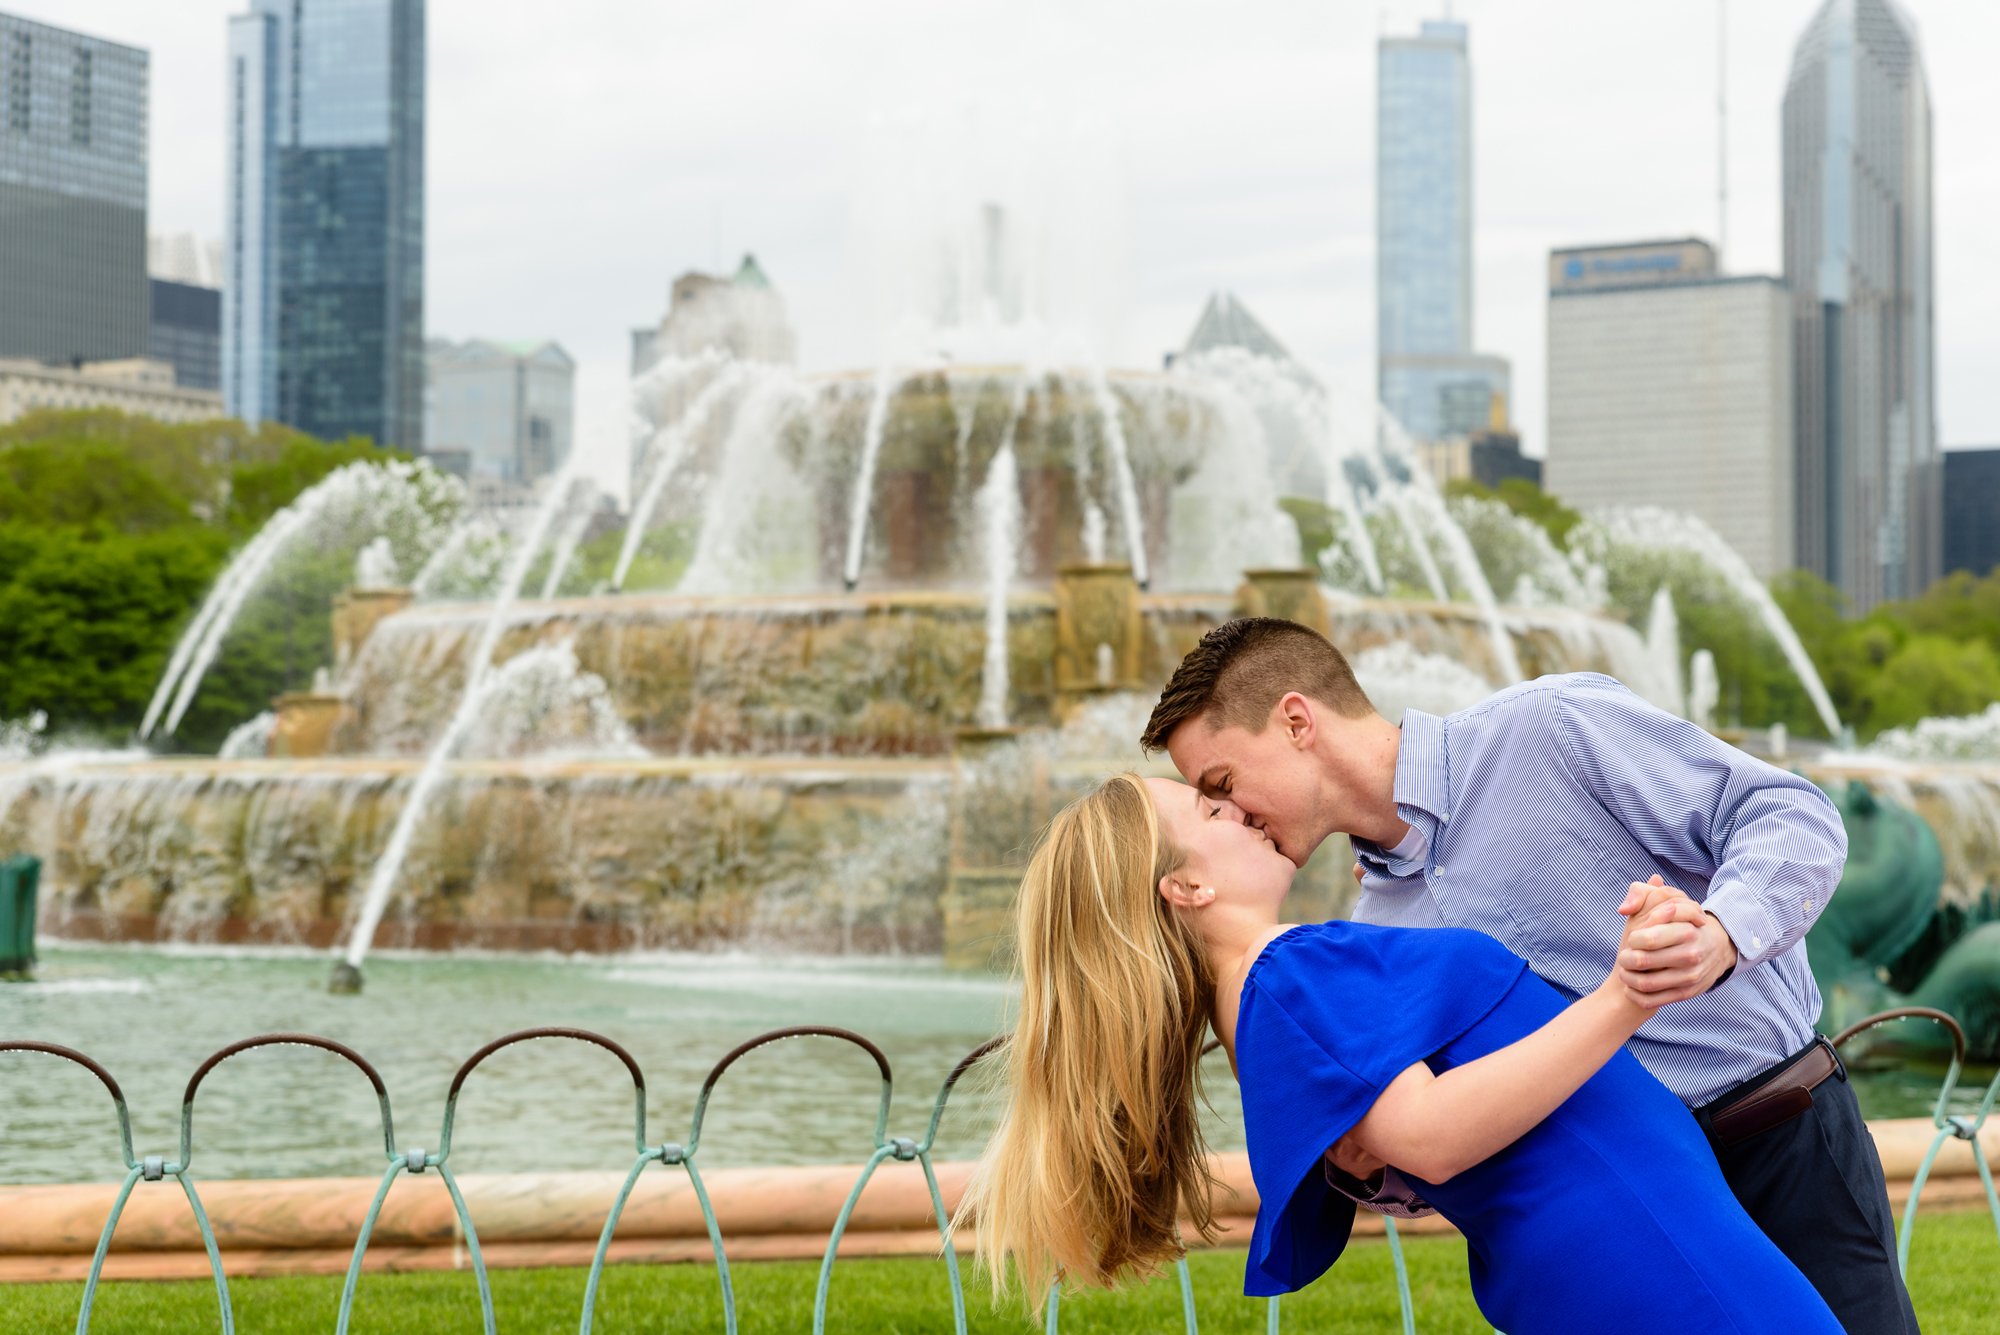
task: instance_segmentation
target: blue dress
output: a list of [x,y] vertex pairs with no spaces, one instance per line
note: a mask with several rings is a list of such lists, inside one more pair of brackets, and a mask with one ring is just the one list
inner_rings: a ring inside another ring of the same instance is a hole
[[[1623,1049],[1541,1124],[1490,1158],[1438,1185],[1402,1176],[1467,1238],[1472,1290],[1484,1316],[1506,1335],[1616,1331],[1621,1335],[1773,1332],[1842,1335],[1820,1295],[1741,1210],[1692,1114]],[[1438,1073],[1510,1045],[1563,1011],[1565,999],[1497,941],[1470,930],[1378,927],[1338,921],[1295,927],[1266,947],[1243,983],[1236,1035],[1236,1054],[1251,1164],[1261,1203],[1250,1247],[1245,1292],[1253,1297],[1295,1291],[1325,1272],[1346,1246],[1356,1206],[1326,1182],[1321,1156],[1362,1118],[1391,1080],[1419,1060]]]

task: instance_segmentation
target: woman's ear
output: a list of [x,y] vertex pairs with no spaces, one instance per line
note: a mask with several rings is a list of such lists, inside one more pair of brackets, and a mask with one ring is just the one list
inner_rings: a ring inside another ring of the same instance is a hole
[[1214,890],[1192,884],[1181,872],[1167,874],[1160,879],[1158,889],[1162,898],[1175,908],[1187,910],[1199,909],[1214,901]]

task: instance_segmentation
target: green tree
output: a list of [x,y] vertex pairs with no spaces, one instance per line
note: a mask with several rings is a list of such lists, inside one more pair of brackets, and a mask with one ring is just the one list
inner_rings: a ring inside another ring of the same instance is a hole
[[[306,488],[350,461],[394,457],[358,437],[330,445],[273,423],[253,429],[236,420],[174,425],[110,410],[44,411],[0,427],[0,664],[0,719],[46,710],[53,730],[115,738],[137,725],[177,637],[235,548]],[[173,744],[211,750],[232,727],[267,706],[271,694],[309,684],[313,669],[330,660],[329,599],[345,581],[351,553],[305,552],[289,557],[268,591],[247,603]]]
[[1983,639],[1954,640],[1940,635],[1912,635],[1890,655],[1872,679],[1863,697],[1862,727],[1871,736],[1889,727],[1906,726],[1926,717],[1974,714],[2000,698],[2000,655]]
[[17,718],[39,709],[49,712],[53,730],[85,730],[110,735],[137,722],[172,645],[175,628],[201,596],[225,560],[229,541],[223,533],[193,525],[139,535],[30,527],[12,522],[0,529],[0,658],[0,717]]

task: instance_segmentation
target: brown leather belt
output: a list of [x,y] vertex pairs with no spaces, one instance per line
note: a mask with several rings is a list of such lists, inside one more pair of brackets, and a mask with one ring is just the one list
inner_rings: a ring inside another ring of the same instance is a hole
[[1709,1127],[1720,1144],[1733,1145],[1789,1121],[1813,1106],[1812,1090],[1842,1069],[1830,1044],[1822,1036],[1804,1053],[1765,1083],[1743,1093],[1725,1106],[1711,1108],[1708,1113]]

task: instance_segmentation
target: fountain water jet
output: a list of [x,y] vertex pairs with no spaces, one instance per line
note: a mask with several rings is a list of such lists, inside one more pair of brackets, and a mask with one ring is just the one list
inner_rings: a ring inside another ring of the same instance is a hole
[[1657,698],[1650,692],[1639,692],[1667,711],[1685,717],[1688,713],[1680,663],[1679,622],[1670,589],[1663,585],[1653,595],[1646,631],[1647,650],[1655,670]]
[[361,985],[360,967],[368,951],[421,818],[452,753],[478,720],[479,709],[494,685],[493,653],[508,624],[508,613],[571,488],[582,475],[573,452],[569,461],[551,478],[547,492],[509,562],[481,634],[467,662],[467,682],[451,720],[431,750],[409,792],[385,850],[373,866],[366,894],[343,960],[336,965],[328,987],[334,992],[358,992]]
[[845,587],[851,591],[858,585],[868,522],[871,515],[875,474],[887,421],[890,398],[900,379],[892,367],[885,365],[877,372],[864,433],[862,453],[852,501],[845,557],[842,570]]
[[1093,368],[1090,381],[1091,394],[1099,416],[1107,448],[1113,465],[1127,548],[1135,579],[1141,589],[1149,588],[1151,579],[1146,550],[1145,534],[1131,462],[1118,405],[1111,393],[1107,379],[1101,369]]
[[277,512],[226,568],[177,643],[140,725],[140,740],[150,736],[170,698],[163,729],[172,734],[194,699],[200,684],[239,612],[298,535],[328,522],[364,544],[392,527],[401,529],[412,554],[426,559],[451,531],[439,514],[455,516],[464,506],[463,487],[426,463],[384,462],[357,462],[342,466],[299,494],[291,504]]
[[982,728],[997,729],[1007,726],[1010,688],[1008,654],[1008,596],[1011,583],[1019,565],[1020,527],[1019,478],[1013,442],[1018,421],[1025,406],[1026,381],[1017,385],[1000,445],[976,500],[982,517],[982,544],[987,567],[986,637],[978,718]]
[[722,401],[749,377],[746,365],[739,363],[724,365],[674,420],[654,433],[651,441],[652,461],[644,487],[635,502],[611,581],[612,590],[621,590],[668,483],[678,473],[692,449],[695,434],[704,427]]
[[552,552],[550,564],[540,592],[541,600],[553,599],[593,517],[594,487],[588,480],[579,478],[571,487],[566,502],[568,516],[557,536]]
[[1841,736],[1841,721],[1818,674],[1791,624],[1763,584],[1740,556],[1699,518],[1652,507],[1614,507],[1595,512],[1589,518],[1610,536],[1635,545],[1687,552],[1701,558],[1723,575],[1735,593],[1752,606],[1779,645],[1831,737]]

